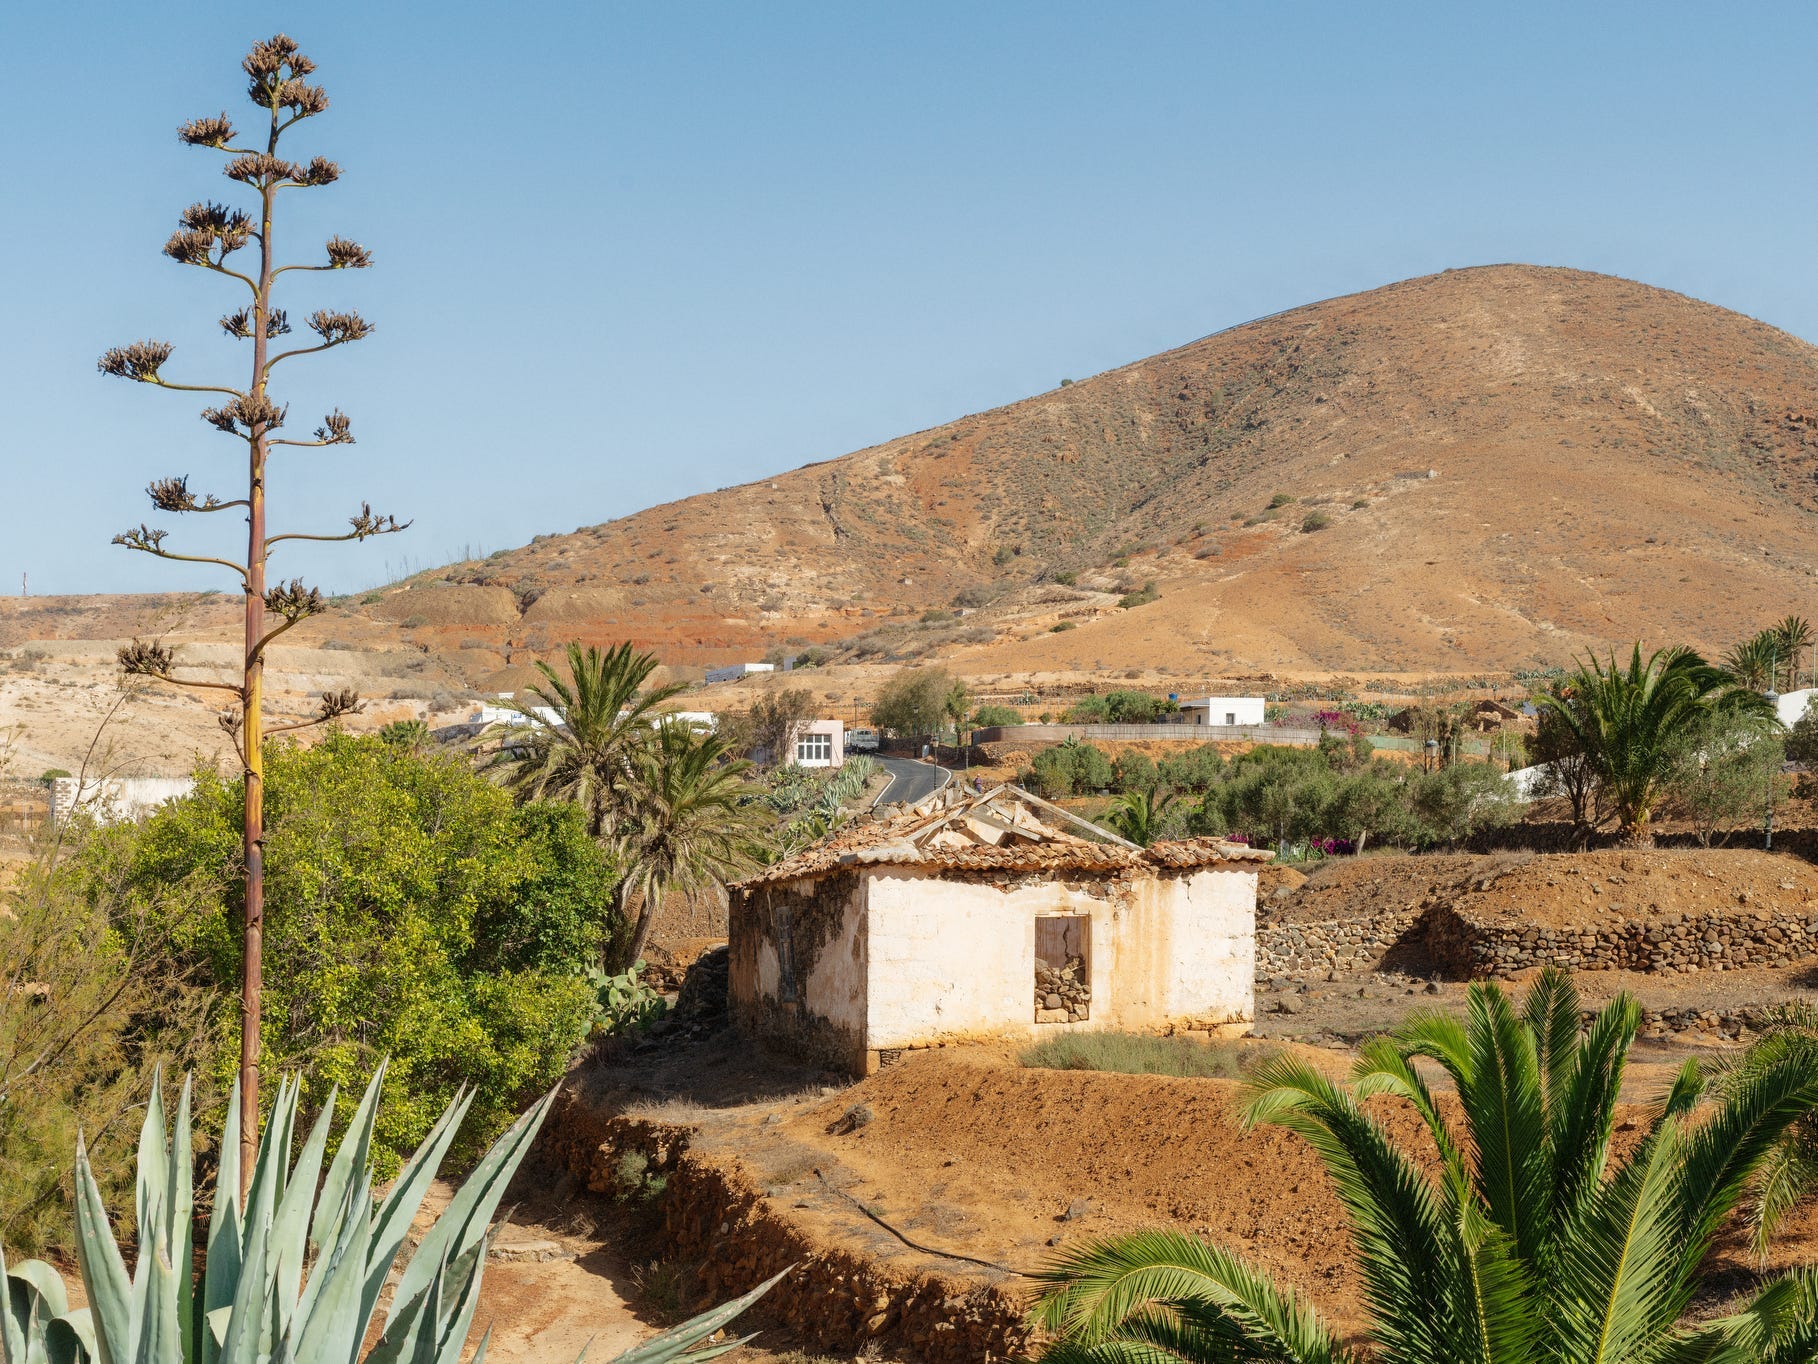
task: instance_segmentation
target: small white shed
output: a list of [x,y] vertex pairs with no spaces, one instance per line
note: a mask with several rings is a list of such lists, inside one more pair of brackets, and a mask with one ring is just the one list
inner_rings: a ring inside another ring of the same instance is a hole
[[1218,727],[1260,726],[1266,723],[1266,700],[1261,697],[1208,697],[1201,699],[1182,701],[1181,706],[1185,723]]

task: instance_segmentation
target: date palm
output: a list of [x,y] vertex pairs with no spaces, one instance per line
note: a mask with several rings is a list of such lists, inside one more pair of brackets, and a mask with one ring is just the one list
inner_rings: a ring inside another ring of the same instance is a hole
[[683,721],[663,720],[655,727],[654,741],[639,758],[636,803],[613,840],[625,892],[639,892],[642,901],[625,959],[639,961],[665,898],[673,891],[695,891],[756,866],[762,814],[747,780],[752,764],[734,756],[725,740]]
[[680,684],[646,686],[659,661],[652,654],[636,652],[628,641],[605,651],[571,642],[566,647],[567,678],[540,659],[535,665],[543,680],[529,689],[530,700],[515,698],[506,704],[520,715],[522,724],[495,727],[492,735],[503,741],[497,762],[505,771],[507,787],[522,800],[560,799],[577,804],[585,811],[591,836],[605,839],[634,806],[640,760],[655,741],[656,706],[685,689]]
[[1148,847],[1161,837],[1166,813],[1173,800],[1173,794],[1148,791],[1134,791],[1123,794],[1105,815],[1103,821],[1111,830],[1130,842],[1142,847]]
[[1765,691],[1774,685],[1779,665],[1786,657],[1781,640],[1774,631],[1764,631],[1734,646],[1725,654],[1721,666],[1737,685],[1759,692]]
[[[1800,1051],[1771,1056],[1707,1102],[1696,1062],[1687,1064],[1633,1146],[1614,1154],[1618,1093],[1641,1013],[1633,997],[1618,996],[1581,1033],[1578,995],[1564,974],[1547,971],[1519,1008],[1492,983],[1472,987],[1467,1020],[1422,1014],[1364,1048],[1349,1086],[1332,1082],[1295,1057],[1278,1057],[1253,1072],[1246,1122],[1281,1126],[1305,1138],[1324,1164],[1348,1216],[1371,1320],[1368,1356],[1343,1344],[1310,1305],[1223,1250],[1189,1236],[1160,1231],[1100,1241],[1064,1256],[1045,1272],[1036,1321],[1057,1336],[1043,1358],[1055,1364],[1181,1361],[1378,1361],[1383,1364],[1625,1364],[1660,1361],[1790,1364],[1818,1352],[1818,1272],[1809,1269],[1768,1283],[1734,1314],[1693,1323],[1685,1318],[1713,1241],[1783,1137],[1818,1101],[1818,1058]],[[1384,1093],[1404,1100],[1423,1120],[1437,1155],[1436,1170],[1397,1145],[1361,1102]],[[1439,1064],[1457,1088],[1457,1105],[1442,1105],[1414,1064],[1418,1058]]]
[[1798,615],[1788,615],[1771,628],[1777,642],[1779,666],[1785,671],[1788,690],[1797,687],[1798,660],[1814,645],[1814,633],[1809,623]]
[[1670,782],[1684,733],[1714,707],[1771,722],[1771,706],[1759,692],[1741,685],[1729,671],[1711,665],[1690,649],[1676,647],[1659,650],[1644,661],[1637,642],[1626,667],[1617,663],[1612,653],[1606,663],[1587,656],[1563,689],[1538,697],[1539,705],[1558,720],[1595,770],[1599,799],[1616,815],[1619,839],[1633,846],[1651,845],[1650,821]]

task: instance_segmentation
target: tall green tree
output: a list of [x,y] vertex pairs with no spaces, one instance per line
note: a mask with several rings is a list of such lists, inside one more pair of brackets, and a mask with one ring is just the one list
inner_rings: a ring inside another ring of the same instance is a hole
[[[562,1074],[592,1015],[593,1000],[583,972],[599,953],[599,907],[613,886],[613,867],[575,807],[559,803],[518,804],[456,753],[423,753],[375,737],[332,734],[309,748],[274,740],[267,745],[269,872],[267,1016],[261,1064],[268,1071],[301,1070],[306,1104],[319,1106],[337,1082],[349,1104],[348,1085],[388,1057],[393,1102],[379,1124],[380,1162],[389,1169],[422,1138],[437,1114],[463,1084],[478,1090],[469,1137],[482,1145]],[[117,904],[114,929],[126,950],[147,961],[171,961],[188,979],[213,992],[216,1052],[206,1063],[223,1094],[235,1076],[232,984],[238,972],[240,793],[237,779],[204,769],[191,797],[162,806],[141,823],[110,826],[85,842],[67,867],[100,905]]]
[[[1767,1056],[1708,1101],[1696,1061],[1687,1064],[1634,1143],[1615,1149],[1618,1094],[1642,1013],[1632,996],[1618,996],[1581,1032],[1580,999],[1567,976],[1548,970],[1518,1007],[1493,983],[1472,986],[1467,1019],[1421,1014],[1363,1049],[1349,1085],[1336,1084],[1298,1058],[1277,1056],[1254,1071],[1246,1121],[1283,1127],[1305,1139],[1324,1164],[1349,1220],[1371,1321],[1368,1355],[1346,1347],[1305,1300],[1271,1282],[1232,1253],[1184,1234],[1151,1232],[1101,1240],[1065,1254],[1043,1273],[1036,1320],[1058,1338],[1043,1357],[1058,1364],[1262,1361],[1399,1364],[1649,1364],[1660,1361],[1791,1364],[1818,1354],[1818,1270],[1772,1280],[1729,1315],[1693,1322],[1687,1316],[1714,1239],[1773,1157],[1780,1140],[1818,1104],[1818,1058],[1798,1048]],[[1423,1121],[1431,1144],[1417,1154],[1400,1148],[1362,1101],[1383,1093],[1403,1099]],[[1456,1089],[1456,1105],[1441,1101],[1414,1063],[1436,1062]]]
[[871,720],[878,728],[900,737],[913,737],[940,733],[946,714],[947,702],[955,685],[954,679],[943,669],[931,667],[902,669],[885,682],[871,708]]
[[962,728],[971,704],[971,697],[963,681],[955,679],[948,688],[942,703],[943,714],[952,726],[956,748],[962,743]]
[[1556,717],[1595,770],[1600,795],[1616,817],[1621,841],[1634,846],[1651,846],[1650,820],[1669,790],[1683,734],[1712,708],[1772,718],[1770,705],[1760,693],[1740,685],[1728,671],[1710,665],[1692,650],[1676,647],[1659,650],[1644,661],[1637,642],[1627,665],[1619,665],[1612,654],[1605,663],[1587,656],[1562,690],[1542,695],[1539,705]]
[[[224,176],[258,198],[254,212],[210,200],[186,208],[163,253],[180,264],[208,271],[246,288],[239,307],[219,320],[227,336],[251,343],[250,370],[244,386],[171,382],[161,373],[174,348],[169,342],[144,340],[106,351],[97,365],[102,373],[170,390],[220,395],[219,403],[200,414],[213,428],[245,444],[244,494],[225,499],[191,490],[187,475],[157,479],[146,490],[156,511],[174,514],[245,511],[248,544],[243,560],[179,553],[164,546],[170,532],[143,524],[114,537],[114,543],[165,559],[213,565],[228,570],[243,594],[243,651],[237,680],[178,675],[175,652],[156,641],[135,640],[118,653],[126,673],[222,694],[234,703],[221,722],[236,742],[243,772],[241,979],[240,1169],[249,1178],[257,1140],[264,905],[263,744],[265,736],[329,721],[358,707],[356,694],[344,690],[325,694],[315,717],[265,726],[262,670],[270,644],[301,621],[327,608],[321,593],[297,579],[267,587],[267,561],[272,548],[285,541],[357,541],[408,527],[363,505],[345,533],[267,532],[267,465],[276,447],[318,448],[353,444],[349,420],[338,410],[330,412],[309,439],[279,438],[289,408],[271,392],[272,371],[283,362],[363,340],[373,329],[357,312],[317,310],[306,321],[317,340],[271,354],[270,343],[292,331],[286,310],[276,306],[275,287],[281,274],[367,268],[373,260],[366,248],[337,235],[329,238],[318,262],[277,265],[276,213],[279,191],[325,187],[340,178],[339,166],[320,155],[300,163],[279,155],[280,139],[294,126],[328,109],[325,88],[307,83],[316,67],[283,33],[254,45],[242,62],[249,100],[259,111],[262,136],[241,137],[225,114],[196,118],[177,129],[183,144],[224,154]],[[256,245],[257,263],[240,270],[229,264],[230,256]]]
[[667,720],[658,723],[652,743],[638,756],[637,800],[617,825],[611,840],[624,890],[641,896],[641,905],[623,960],[632,964],[640,959],[665,898],[674,891],[697,891],[714,882],[727,880],[758,865],[764,817],[747,778],[752,765],[733,756],[724,740],[684,722]]

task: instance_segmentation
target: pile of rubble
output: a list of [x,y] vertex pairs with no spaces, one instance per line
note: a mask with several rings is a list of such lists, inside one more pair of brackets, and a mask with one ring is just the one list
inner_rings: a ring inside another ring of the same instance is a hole
[[1091,994],[1083,957],[1070,955],[1062,967],[1057,969],[1038,957],[1036,961],[1034,997],[1036,1023],[1078,1022],[1088,1019]]

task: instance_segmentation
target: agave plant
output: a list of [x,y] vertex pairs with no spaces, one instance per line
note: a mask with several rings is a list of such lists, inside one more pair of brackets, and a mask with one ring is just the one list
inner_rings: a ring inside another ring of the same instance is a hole
[[[293,1157],[300,1083],[283,1081],[258,1150],[248,1193],[239,1199],[238,1094],[229,1102],[203,1270],[191,1274],[193,1190],[189,1083],[185,1083],[170,1130],[159,1090],[154,1085],[138,1147],[136,1199],[138,1250],[134,1272],[128,1275],[81,1141],[76,1152],[77,1256],[88,1307],[73,1311],[57,1270],[36,1259],[9,1268],[0,1254],[0,1364],[360,1364],[458,1364],[476,1310],[493,1213],[554,1100],[552,1090],[495,1142],[403,1264],[387,1305],[380,1302],[415,1217],[473,1096],[458,1092],[383,1197],[374,1198],[369,1154],[384,1066],[380,1065],[323,1174],[334,1093]],[[618,1357],[614,1364],[670,1364],[711,1358],[744,1343],[737,1340],[695,1349],[778,1281],[773,1279],[740,1298],[681,1325]],[[382,1310],[382,1330],[369,1351],[362,1346]],[[489,1330],[472,1362],[483,1364]]]

